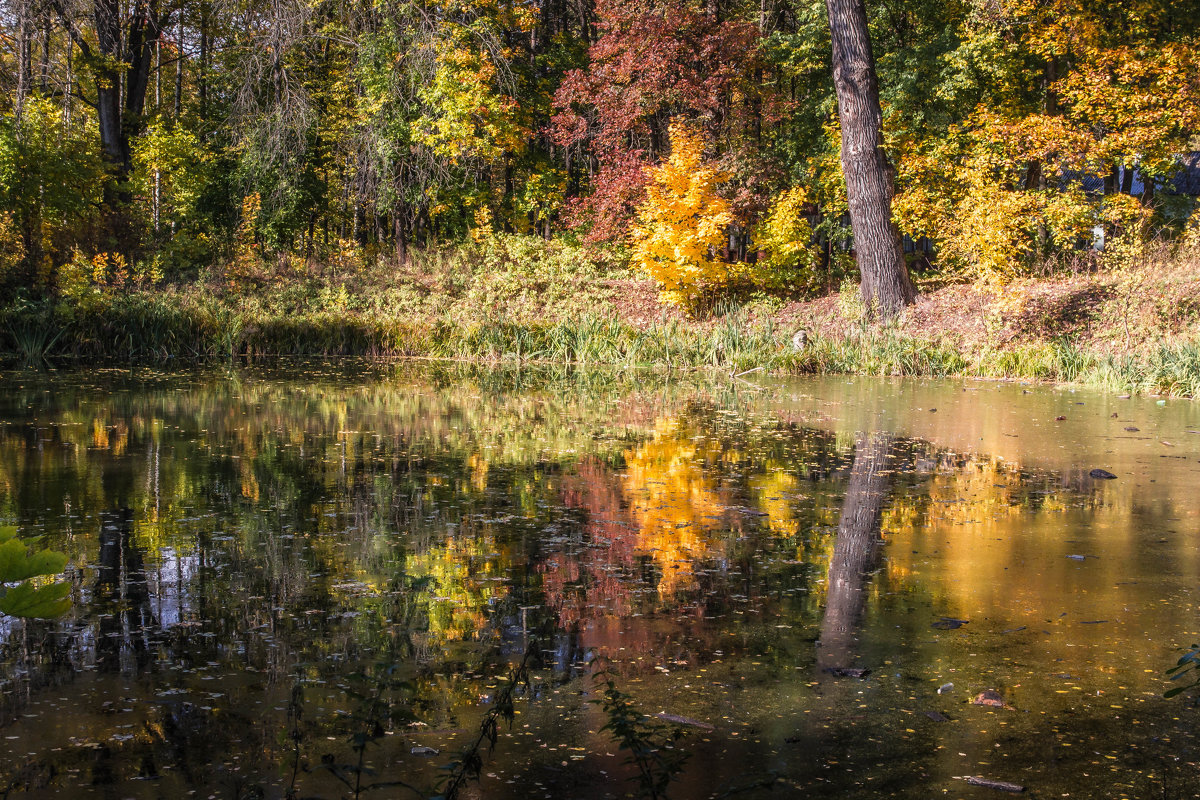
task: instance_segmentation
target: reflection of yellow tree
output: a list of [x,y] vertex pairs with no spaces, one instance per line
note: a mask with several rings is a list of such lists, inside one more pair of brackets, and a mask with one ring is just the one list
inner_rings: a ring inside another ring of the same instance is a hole
[[[839,520],[841,513],[839,499],[835,494],[817,493],[814,497],[799,498],[800,478],[789,467],[774,460],[768,460],[763,472],[752,475],[747,481],[755,499],[755,508],[766,513],[766,524],[772,535],[795,542],[795,561],[814,565],[818,573],[826,571],[833,552],[835,538],[832,532]],[[809,595],[817,604],[825,601],[825,583],[818,582],[809,588]]]
[[469,456],[466,461],[466,465],[470,473],[470,482],[472,489],[478,492],[482,492],[486,490],[487,486],[487,479],[489,468],[489,462],[486,456],[479,453],[474,453]]
[[659,420],[653,439],[626,453],[625,493],[639,529],[639,549],[650,554],[663,573],[657,590],[663,599],[692,586],[694,563],[712,552],[715,533],[725,509],[719,499],[715,480],[705,465],[729,459],[717,441],[691,439],[676,420]]
[[489,536],[473,537],[452,537],[421,552],[406,557],[405,572],[415,579],[427,578],[429,582],[424,591],[428,601],[429,632],[440,642],[470,639],[487,626],[489,608],[506,593],[503,568],[504,561],[496,551],[496,542]]
[[[940,552],[943,578],[937,583],[944,595],[938,598],[943,611],[968,618],[982,606],[995,605],[994,593],[1010,599],[1027,596],[1035,606],[1042,587],[1007,567],[1020,559],[1021,536],[1014,535],[1014,528],[1040,531],[1062,539],[1063,511],[1068,508],[1068,497],[1061,493],[1038,494],[1034,505],[1029,477],[1017,466],[997,458],[983,457],[957,457],[943,462],[921,493],[897,498],[883,514],[883,533],[899,535],[915,546],[898,548],[887,562],[887,574],[890,582],[905,582],[920,570],[917,565],[927,541]],[[1077,505],[1087,502],[1087,498],[1075,496],[1069,501]]]
[[795,537],[800,531],[799,519],[797,519],[794,499],[798,486],[798,481],[795,475],[787,471],[780,465],[768,461],[765,472],[752,476],[749,480],[749,485],[757,500],[757,507],[767,514],[768,528],[776,535],[787,537]]

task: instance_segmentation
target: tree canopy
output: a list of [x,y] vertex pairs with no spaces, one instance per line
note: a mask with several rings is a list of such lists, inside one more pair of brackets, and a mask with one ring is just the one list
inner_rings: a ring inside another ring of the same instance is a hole
[[[716,263],[727,281],[792,291],[834,285],[846,269],[849,225],[826,4],[809,0],[594,0],[402,0],[385,4],[336,0],[131,0],[3,0],[0,35],[0,290],[7,295],[60,296],[84,263],[121,256],[131,281],[179,280],[253,256],[327,260],[350,251],[403,262],[411,251],[494,230],[628,247],[652,271],[664,261],[667,178],[695,161],[707,208],[670,222],[679,241],[705,242],[706,251],[673,258],[681,271]],[[883,0],[866,4],[878,72],[883,148],[897,175],[892,219],[911,240],[929,239],[940,268],[999,283],[1039,260],[1089,244],[1097,227],[1116,237],[1183,231],[1195,200],[1172,189],[1183,156],[1200,146],[1200,1],[986,0]]]

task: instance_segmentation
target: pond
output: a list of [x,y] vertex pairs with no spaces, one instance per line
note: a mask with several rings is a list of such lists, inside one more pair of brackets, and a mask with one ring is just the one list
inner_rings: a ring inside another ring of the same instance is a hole
[[1200,405],[1050,387],[970,381],[665,377],[635,373],[540,372],[342,362],[171,372],[112,370],[0,373],[0,521],[69,556],[72,610],[52,621],[0,620],[0,787],[12,795],[122,798],[435,797],[488,720],[498,722],[494,747],[484,738],[479,779],[464,781],[460,798],[611,798],[639,796],[638,772],[613,736],[604,683],[677,775],[667,789],[672,798],[997,796],[967,777],[1018,784],[1032,797],[1192,797],[1200,784],[1196,710],[1188,696],[1164,700],[1165,671],[1200,634]]

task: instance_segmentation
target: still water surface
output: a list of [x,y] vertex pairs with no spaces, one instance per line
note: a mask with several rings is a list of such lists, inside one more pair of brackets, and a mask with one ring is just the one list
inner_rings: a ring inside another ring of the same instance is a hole
[[[643,712],[683,719],[685,767],[671,797],[995,797],[995,790],[966,785],[968,775],[1021,784],[1032,797],[1194,797],[1199,783],[1195,709],[1187,699],[1163,700],[1164,671],[1200,633],[1200,405],[1013,384],[863,380],[668,381],[645,376],[462,371],[349,363],[167,374],[119,371],[0,374],[0,521],[69,554],[74,608],[55,622],[0,621],[0,791],[97,798],[350,796],[329,765],[357,763],[351,737],[369,733],[362,782],[405,781],[365,796],[429,797],[527,651],[540,657],[469,798],[598,798],[634,796],[637,784],[604,726],[594,675],[603,669]],[[1000,693],[1004,708],[970,703],[985,689]],[[1116,481],[1090,478],[1093,467],[1116,473]]]

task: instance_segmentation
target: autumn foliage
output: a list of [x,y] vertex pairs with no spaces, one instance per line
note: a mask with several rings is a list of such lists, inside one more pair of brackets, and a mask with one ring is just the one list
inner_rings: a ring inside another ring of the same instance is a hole
[[[554,98],[555,114],[552,120],[555,140],[575,159],[591,156],[597,167],[587,192],[580,195],[573,208],[572,222],[585,226],[592,241],[608,241],[624,238],[647,185],[647,169],[662,159],[671,141],[669,121],[684,114],[713,139],[721,139],[734,158],[753,144],[744,138],[755,119],[779,112],[770,88],[754,81],[755,71],[763,67],[759,32],[745,21],[721,18],[689,1],[601,0],[595,5],[601,34],[588,50],[588,66],[567,73]],[[726,179],[741,183],[744,205],[756,202],[754,178],[731,173]],[[769,167],[760,156],[758,169]]]
[[[964,22],[963,34],[988,48],[1000,81],[979,104],[941,135],[899,142],[901,195],[895,201],[896,220],[906,232],[935,240],[942,265],[994,286],[1002,286],[1037,260],[1091,246],[1099,230],[1109,239],[1145,237],[1155,210],[1154,186],[1167,186],[1200,126],[1200,60],[1190,39],[1175,24],[1187,3],[1090,4],[1064,0],[1041,4],[1022,0]],[[1168,201],[1161,205],[1160,225],[1173,214]]]
[[661,166],[647,169],[648,182],[633,233],[633,261],[660,284],[664,301],[685,308],[693,308],[726,284],[730,279],[729,266],[720,256],[720,249],[734,220],[728,201],[716,193],[716,188],[728,177],[703,159],[704,137],[696,128],[681,122],[670,125],[671,154]]
[[[403,0],[375,4],[185,0],[149,15],[102,14],[113,0],[80,0],[74,3],[14,3],[0,29],[0,301],[58,301],[75,296],[82,264],[120,254],[131,276],[176,283],[207,276],[234,292],[262,283],[249,278],[280,265],[321,265],[338,272],[494,235],[556,236],[625,253],[661,283],[668,299],[690,308],[721,292],[803,293],[836,287],[850,248],[828,20],[823,4],[780,0],[552,0],[534,5],[488,0]],[[884,148],[896,171],[895,220],[911,241],[931,242],[917,266],[1001,288],[1038,265],[1089,257],[1098,243],[1182,236],[1197,202],[1179,175],[1200,146],[1200,0],[1000,0],[898,0],[866,4],[882,103]],[[141,41],[139,52],[108,52],[99,45],[110,48]],[[100,97],[122,101],[101,115]]]

